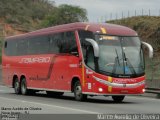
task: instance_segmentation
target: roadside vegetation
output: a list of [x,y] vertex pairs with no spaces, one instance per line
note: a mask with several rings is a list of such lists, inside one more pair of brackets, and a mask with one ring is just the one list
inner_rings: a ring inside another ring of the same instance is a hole
[[5,24],[5,29],[7,36],[14,35],[19,33],[23,33],[27,32],[46,27],[62,24],[70,23],[74,22],[78,22],[87,21],[87,11],[79,6],[65,5],[56,6],[54,2],[50,2],[49,0],[0,0],[0,26],[2,23]]
[[25,32],[33,30],[41,21],[45,18],[46,14],[51,13],[49,12],[54,11],[55,5],[48,2],[46,1],[48,0],[0,0],[0,20],[1,24],[2,22],[10,25],[12,29],[21,30]]

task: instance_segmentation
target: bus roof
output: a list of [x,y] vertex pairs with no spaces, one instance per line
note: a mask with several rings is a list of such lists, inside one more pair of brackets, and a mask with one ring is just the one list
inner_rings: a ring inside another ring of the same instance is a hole
[[84,30],[89,31],[102,33],[110,35],[129,36],[137,36],[137,33],[133,30],[127,27],[113,24],[103,23],[95,23],[79,22],[75,22],[77,23],[73,23],[60,25],[55,26],[42,29],[31,32],[30,32],[23,34],[7,37],[7,39],[14,39],[19,38],[23,37],[21,38],[37,35],[46,34],[60,32],[75,30]]

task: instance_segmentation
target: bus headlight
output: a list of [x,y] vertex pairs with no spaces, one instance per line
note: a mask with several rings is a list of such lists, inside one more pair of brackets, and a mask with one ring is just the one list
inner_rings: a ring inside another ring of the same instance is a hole
[[142,89],[143,94],[145,91],[145,89]]
[[103,92],[103,89],[101,88],[97,89],[100,91],[98,92]]

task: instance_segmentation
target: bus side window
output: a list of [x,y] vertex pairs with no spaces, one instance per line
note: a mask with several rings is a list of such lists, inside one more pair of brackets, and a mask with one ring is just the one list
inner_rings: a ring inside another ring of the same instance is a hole
[[87,54],[87,50],[88,46],[92,45],[84,39],[89,38],[94,39],[94,37],[93,33],[89,31],[79,30],[78,33],[79,33],[79,37],[82,49],[84,60],[88,61],[87,60],[87,56],[86,58]]
[[7,43],[7,48],[5,48],[5,54],[11,56],[13,56],[17,54],[16,52],[17,50],[16,44],[16,40],[8,40]]
[[87,56],[85,61],[88,66],[93,69],[95,68],[94,62],[94,58],[93,45],[92,47],[91,45],[87,47],[87,49],[86,56]]
[[88,42],[84,39],[89,38],[94,39],[94,35],[93,32],[81,30],[79,32],[78,30],[79,36],[79,37],[81,44],[83,55],[84,60],[87,66],[88,66],[92,69],[96,68],[95,67],[94,62],[94,55],[93,48],[91,44],[91,43]]
[[27,54],[28,44],[28,40],[22,39],[24,40],[17,40],[17,55],[26,55]]
[[62,41],[63,43],[62,39],[63,41],[62,37],[62,33],[58,33],[54,35],[54,38],[57,49],[57,53],[62,53]]
[[39,37],[38,36],[39,42],[38,50],[40,51],[37,51],[41,54],[48,54],[49,53],[49,49],[50,39],[48,35],[43,36]]
[[49,53],[49,37],[47,36],[40,36],[36,37],[29,39],[29,46],[28,53],[31,54],[45,54]]
[[63,33],[54,34],[54,35],[50,37],[50,51],[54,53],[66,53],[68,54],[72,52],[77,52],[78,54],[78,49],[75,37],[74,32],[61,32]]
[[65,35],[65,33],[60,33],[60,38],[58,39],[60,39],[58,43],[59,43],[59,47],[60,53],[67,53],[68,52],[67,47],[68,49],[67,45],[68,47],[67,41]]
[[62,49],[63,47],[62,53],[66,53],[71,54],[76,52],[78,56],[78,49],[76,41],[74,32],[72,31],[68,32],[63,33],[62,37],[63,35],[62,44],[61,42],[62,45]]
[[78,55],[78,49],[75,36],[74,32],[68,32],[67,40],[68,38],[67,42],[68,40],[68,52],[72,54],[73,53],[77,53]]
[[50,48],[49,53],[54,53],[55,54],[59,53],[58,40],[59,40],[57,34],[50,36],[50,43],[49,50]]

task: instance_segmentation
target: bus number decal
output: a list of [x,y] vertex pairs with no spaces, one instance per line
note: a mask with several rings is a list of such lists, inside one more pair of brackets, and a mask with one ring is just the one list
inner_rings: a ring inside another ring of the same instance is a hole
[[19,63],[28,63],[26,64],[33,63],[48,63],[52,60],[51,59],[50,57],[36,57],[32,58],[22,58]]

